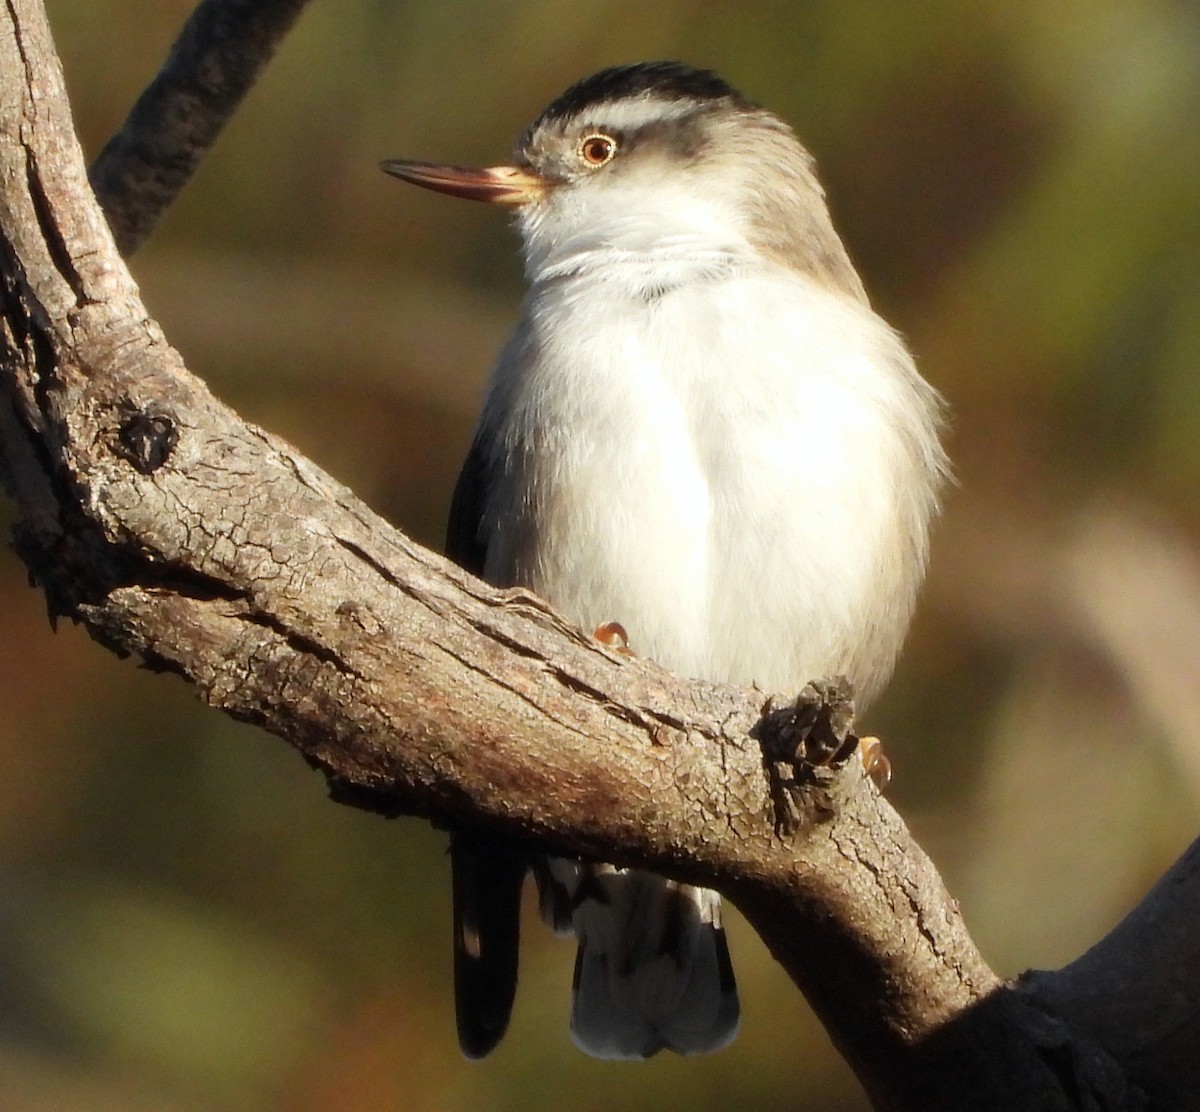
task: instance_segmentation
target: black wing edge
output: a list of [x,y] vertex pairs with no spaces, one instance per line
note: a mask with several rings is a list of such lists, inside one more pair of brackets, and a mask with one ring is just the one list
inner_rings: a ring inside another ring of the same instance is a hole
[[518,973],[520,912],[522,889],[529,862],[522,852],[503,842],[484,845],[482,837],[471,832],[455,832],[450,847],[453,884],[455,1006],[459,1043],[466,1058],[482,1059],[500,1042],[507,1028],[515,995]]
[[446,535],[445,554],[460,567],[478,577],[483,577],[488,547],[479,534],[486,497],[486,455],[481,436],[477,433],[462,467],[452,497]]

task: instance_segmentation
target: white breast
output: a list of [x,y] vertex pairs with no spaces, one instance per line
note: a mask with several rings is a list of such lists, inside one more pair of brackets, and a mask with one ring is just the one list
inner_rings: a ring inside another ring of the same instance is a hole
[[489,580],[528,585],[587,629],[614,619],[627,627],[633,650],[684,674],[787,691],[819,676],[845,672],[868,699],[891,671],[925,561],[927,528],[944,462],[937,441],[937,398],[916,373],[901,343],[869,309],[778,267],[726,254],[644,254],[600,249],[604,256],[543,277],[527,298],[523,320],[497,367],[483,419],[499,472],[486,505]]

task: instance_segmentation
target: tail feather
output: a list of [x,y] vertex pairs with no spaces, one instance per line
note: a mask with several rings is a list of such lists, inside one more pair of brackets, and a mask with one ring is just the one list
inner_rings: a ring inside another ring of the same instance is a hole
[[529,859],[510,846],[470,834],[458,833],[452,837],[450,849],[452,873],[454,932],[454,970],[456,1017],[460,1045],[465,1056],[474,1060],[486,1056],[503,1037],[510,1017],[518,975],[519,929],[521,894]]
[[582,865],[573,922],[580,942],[575,969],[572,1039],[583,1051],[601,1058],[641,1059],[667,1048],[683,1055],[710,1052],[727,1045],[736,1035],[741,1011],[716,893],[672,882],[646,872]]

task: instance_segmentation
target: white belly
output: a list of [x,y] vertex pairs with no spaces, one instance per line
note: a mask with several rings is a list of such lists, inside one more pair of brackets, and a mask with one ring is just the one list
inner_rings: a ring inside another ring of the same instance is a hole
[[633,650],[687,675],[787,691],[819,676],[845,672],[868,698],[887,677],[907,623],[925,558],[926,532],[942,461],[936,438],[937,397],[919,378],[902,346],[870,310],[804,280],[764,271],[684,286],[650,299],[629,296],[628,287],[585,277],[530,297],[522,327],[502,358],[483,419],[508,465],[487,503],[488,579],[528,585],[586,629],[614,619],[627,627]]

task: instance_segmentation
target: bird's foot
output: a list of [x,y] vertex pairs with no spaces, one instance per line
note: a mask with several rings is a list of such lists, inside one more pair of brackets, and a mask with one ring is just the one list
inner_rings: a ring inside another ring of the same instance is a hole
[[613,620],[602,624],[595,629],[592,636],[598,642],[611,650],[623,655],[631,656],[635,655],[629,647],[629,641],[627,632],[621,624]]
[[884,752],[881,740],[877,737],[869,736],[858,738],[858,752],[867,775],[872,779],[881,792],[887,787],[891,778],[891,764]]

